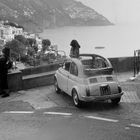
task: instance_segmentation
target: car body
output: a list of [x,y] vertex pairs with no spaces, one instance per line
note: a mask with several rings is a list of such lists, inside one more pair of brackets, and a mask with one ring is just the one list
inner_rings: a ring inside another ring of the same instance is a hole
[[108,100],[110,99],[114,104],[118,104],[120,101],[121,97],[123,94],[122,90],[117,80],[117,78],[114,74],[112,66],[108,59],[96,54],[80,54],[79,58],[70,58],[66,60],[62,67],[61,67],[56,71],[55,76],[55,88],[57,93],[60,93],[60,91],[63,91],[69,95],[72,96],[75,106],[80,107],[83,102],[100,101],[104,100]]

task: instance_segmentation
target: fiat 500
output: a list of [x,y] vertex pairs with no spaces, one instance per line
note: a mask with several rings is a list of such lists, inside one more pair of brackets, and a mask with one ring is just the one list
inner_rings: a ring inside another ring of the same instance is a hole
[[61,67],[56,71],[54,79],[55,81],[54,87],[55,86],[56,93],[60,93],[62,91],[66,93],[71,96],[72,96],[73,102],[75,106],[79,107],[81,106],[83,102],[99,101],[110,100],[114,104],[118,104],[120,101],[123,94],[122,90],[119,84],[115,75],[114,74],[112,66],[108,59],[96,54],[80,54],[80,58],[70,58],[65,61],[62,67]]

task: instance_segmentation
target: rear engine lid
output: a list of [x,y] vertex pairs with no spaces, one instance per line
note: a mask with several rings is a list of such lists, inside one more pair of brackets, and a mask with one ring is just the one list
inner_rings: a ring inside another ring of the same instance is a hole
[[117,94],[118,92],[118,84],[115,80],[114,78],[116,77],[110,77],[106,76],[108,77],[101,77],[91,78],[90,77],[88,86],[90,93],[90,95],[93,96],[100,96],[113,94]]
[[106,82],[110,82],[117,81],[117,78],[115,76],[111,75],[107,75],[103,76],[99,76],[88,78],[89,80],[89,84],[100,83]]
[[112,75],[113,71],[113,68],[107,67],[109,68],[95,69],[86,69],[84,70],[84,74],[88,77],[94,76],[105,75]]

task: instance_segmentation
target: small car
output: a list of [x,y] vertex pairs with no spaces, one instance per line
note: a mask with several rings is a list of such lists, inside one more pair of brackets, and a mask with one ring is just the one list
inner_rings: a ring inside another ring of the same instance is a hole
[[64,63],[56,72],[54,78],[54,84],[56,92],[56,93],[60,93],[62,91],[66,93],[71,96],[72,96],[73,102],[76,107],[81,107],[81,106],[84,102],[99,101],[110,100],[114,104],[118,104],[120,101],[123,94],[122,88],[120,86],[118,82],[117,78],[114,74],[112,65],[108,59],[96,54],[80,54],[79,58],[68,58]]

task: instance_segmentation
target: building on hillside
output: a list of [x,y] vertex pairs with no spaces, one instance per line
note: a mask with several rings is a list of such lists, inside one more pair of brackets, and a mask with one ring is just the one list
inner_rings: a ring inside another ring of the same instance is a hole
[[3,34],[3,38],[7,41],[5,42],[10,41],[13,39],[14,39],[13,28],[14,27],[8,26],[4,26]]
[[16,34],[17,35],[24,35],[24,33],[23,28],[19,28],[13,27],[12,35],[13,33],[15,37]]
[[24,32],[24,37],[27,38],[31,38],[36,40],[36,43],[40,52],[41,49],[42,47],[42,38],[40,38],[38,34],[28,33],[29,32]]
[[0,28],[0,36],[1,42],[5,43],[12,40],[13,38],[14,40],[15,35],[23,35],[23,28],[18,28],[7,25],[1,25]]
[[4,45],[6,41],[5,36],[5,28],[2,26],[0,26],[0,48]]
[[37,36],[36,38],[36,42],[38,46],[39,52],[42,48],[42,39],[41,38]]

